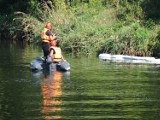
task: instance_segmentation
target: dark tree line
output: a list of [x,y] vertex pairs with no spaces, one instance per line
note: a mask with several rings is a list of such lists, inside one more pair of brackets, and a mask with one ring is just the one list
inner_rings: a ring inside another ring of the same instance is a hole
[[152,18],[160,20],[160,1],[158,0],[144,0],[143,5],[142,3],[142,7],[146,14],[147,18]]
[[[35,5],[42,3],[51,3],[53,4],[48,4],[54,6],[57,1],[55,0],[0,0],[0,10],[2,15],[5,14],[10,14],[16,11],[19,11],[23,12],[28,13],[34,10]],[[101,0],[102,4],[105,5],[109,4],[111,5],[117,3],[122,5],[123,3],[128,2],[130,3],[137,2],[141,3],[141,6],[144,11],[145,15],[146,13],[147,18],[153,18],[160,19],[160,4],[159,0]],[[92,0],[64,0],[65,4],[71,7],[74,6],[79,5],[83,5],[81,4],[86,3],[95,2]]]
[[0,0],[0,8],[1,14],[10,14],[16,11],[27,12],[29,12],[29,9],[34,6],[34,4],[38,3],[39,2],[41,1],[39,0]]

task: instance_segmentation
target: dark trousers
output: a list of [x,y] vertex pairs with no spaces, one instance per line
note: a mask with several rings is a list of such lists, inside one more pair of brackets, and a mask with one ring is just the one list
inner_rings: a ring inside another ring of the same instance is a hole
[[42,42],[42,45],[43,53],[46,60],[48,55],[49,55],[49,51],[50,45],[48,42]]

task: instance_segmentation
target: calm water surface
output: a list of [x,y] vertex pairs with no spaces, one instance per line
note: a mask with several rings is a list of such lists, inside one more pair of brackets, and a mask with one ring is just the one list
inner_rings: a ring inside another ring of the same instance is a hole
[[15,45],[0,45],[0,120],[92,120],[90,119],[97,120],[160,120],[160,70],[153,65],[143,65],[115,63],[111,63],[102,61],[99,61],[97,57],[77,57],[69,55],[64,55],[71,65],[71,72],[54,72],[46,73],[42,72],[36,73],[31,73],[29,69],[29,65],[32,60],[42,54],[41,48],[36,46],[18,47]]

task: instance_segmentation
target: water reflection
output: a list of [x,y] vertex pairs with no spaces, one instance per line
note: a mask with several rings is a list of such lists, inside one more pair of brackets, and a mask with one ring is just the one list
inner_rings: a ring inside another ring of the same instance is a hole
[[12,46],[8,47],[4,46],[0,46],[0,120],[43,120],[41,119],[50,120],[60,119],[77,120],[92,120],[90,119],[99,120],[160,120],[160,93],[159,95],[160,87],[160,69],[152,65],[133,64],[113,63],[99,62],[95,59],[87,58],[83,57],[82,59],[78,58],[72,58],[68,57],[67,59],[72,66],[71,72],[71,76],[67,73],[55,71],[51,73],[44,73],[43,71],[36,73],[30,73],[29,68],[29,64],[31,60],[41,54],[41,47],[38,53],[36,47],[29,48],[22,50]]
[[41,86],[43,97],[43,108],[41,112],[45,115],[42,116],[42,118],[46,120],[51,119],[55,119],[57,120],[62,118],[62,115],[61,117],[60,113],[62,110],[63,100],[62,102],[61,97],[63,93],[62,89],[63,81],[63,76],[65,73],[58,71],[54,71],[53,74],[45,75],[44,80],[43,78]]

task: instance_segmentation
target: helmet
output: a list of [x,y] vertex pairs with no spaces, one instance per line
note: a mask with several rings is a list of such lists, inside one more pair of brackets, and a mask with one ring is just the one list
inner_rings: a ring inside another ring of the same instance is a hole
[[57,42],[54,40],[50,42],[51,47],[52,46],[56,46]]
[[51,23],[47,23],[45,27],[48,29],[51,29],[52,28],[52,24]]

